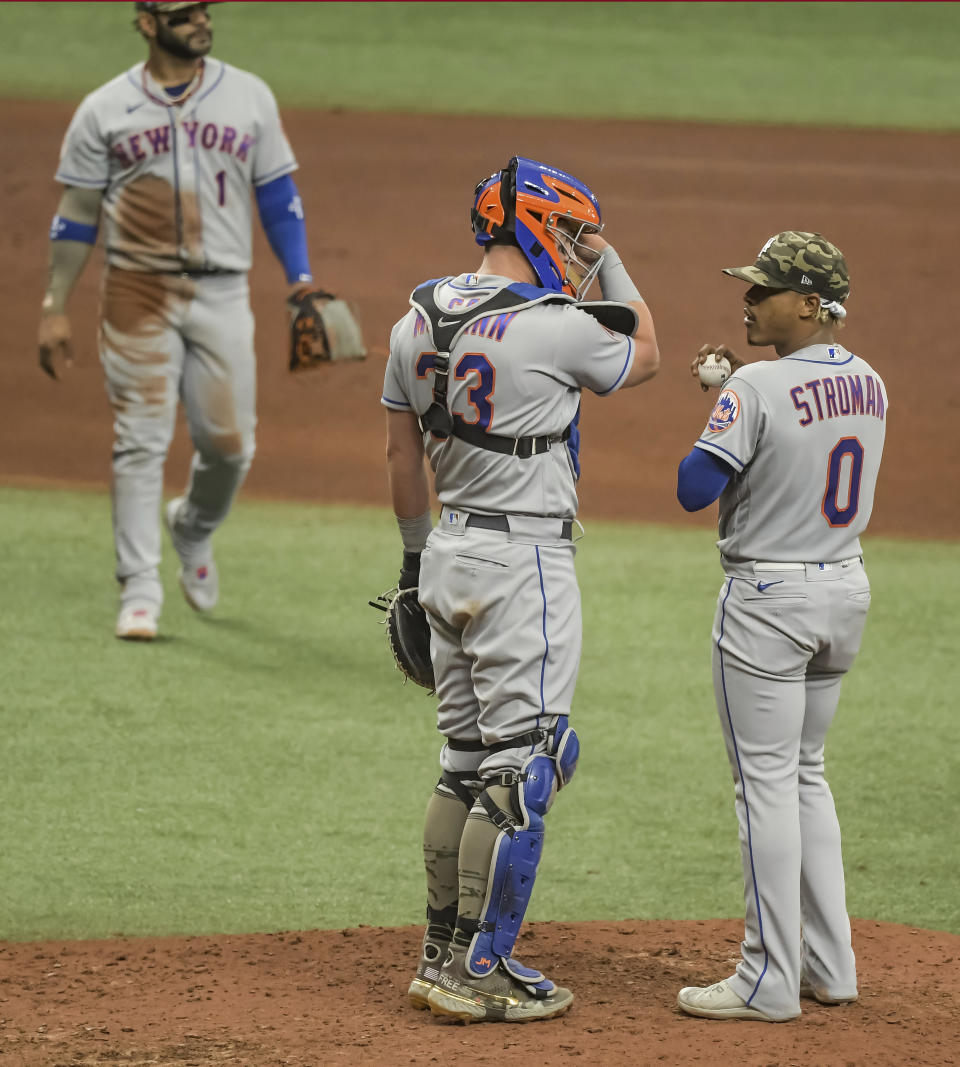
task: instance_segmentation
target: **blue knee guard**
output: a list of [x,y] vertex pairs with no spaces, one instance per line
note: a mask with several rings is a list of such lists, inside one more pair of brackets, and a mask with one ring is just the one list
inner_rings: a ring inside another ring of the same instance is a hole
[[569,721],[567,716],[561,716],[554,727],[550,730],[547,736],[547,752],[554,760],[556,767],[558,790],[568,783],[573,776],[580,756],[580,748],[579,739],[575,730],[569,727]]

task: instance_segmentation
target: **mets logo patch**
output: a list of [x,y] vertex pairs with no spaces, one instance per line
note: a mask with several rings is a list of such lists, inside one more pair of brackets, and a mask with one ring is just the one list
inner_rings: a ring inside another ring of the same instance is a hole
[[708,421],[708,430],[712,432],[720,432],[727,429],[735,422],[739,415],[741,406],[737,394],[731,389],[727,388],[722,391]]

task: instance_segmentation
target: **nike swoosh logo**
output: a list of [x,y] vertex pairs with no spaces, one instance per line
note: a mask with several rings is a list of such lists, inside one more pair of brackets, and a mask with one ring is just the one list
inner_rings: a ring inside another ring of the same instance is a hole
[[145,102],[141,100],[141,102],[134,105],[128,106],[126,109],[127,114],[129,114],[143,106]]
[[779,584],[782,584],[783,580],[777,580],[770,582],[757,582],[757,590],[762,593],[772,586]]
[[460,321],[457,319],[453,319],[447,320],[442,317],[438,318],[438,325],[443,326],[447,326],[456,324]]

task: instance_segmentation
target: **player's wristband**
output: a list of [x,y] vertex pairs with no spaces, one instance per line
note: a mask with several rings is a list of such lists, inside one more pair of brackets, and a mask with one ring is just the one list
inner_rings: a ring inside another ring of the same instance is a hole
[[96,243],[98,229],[97,225],[84,224],[71,219],[65,218],[58,214],[53,217],[50,230],[50,241],[76,241],[92,245]]
[[623,265],[619,256],[613,246],[608,246],[604,251],[598,274],[598,279],[604,300],[628,303],[643,300],[642,296]]
[[432,518],[429,510],[418,517],[410,519],[397,517],[397,522],[401,535],[405,552],[420,553],[426,545],[427,539],[433,528]]

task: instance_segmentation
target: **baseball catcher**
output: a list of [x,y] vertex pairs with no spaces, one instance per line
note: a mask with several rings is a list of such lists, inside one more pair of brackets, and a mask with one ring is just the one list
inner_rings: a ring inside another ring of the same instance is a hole
[[[605,396],[653,377],[660,361],[651,315],[616,252],[603,237],[599,204],[591,189],[570,174],[526,157],[514,157],[475,189],[470,221],[482,261],[471,271],[422,283],[411,293],[409,310],[392,330],[381,404],[387,409],[387,463],[391,497],[405,555],[398,596],[413,585],[430,627],[431,685],[435,679],[441,775],[427,802],[423,839],[427,921],[417,966],[408,990],[410,1005],[448,1019],[516,1023],[559,1017],[573,1005],[574,994],[513,955],[544,848],[546,818],[556,794],[573,777],[580,749],[570,714],[581,650],[580,595],[573,566],[582,390]],[[433,472],[441,518],[433,525],[425,454]],[[583,302],[593,278],[599,278],[602,301]]]
[[349,306],[329,292],[312,288],[304,288],[293,292],[287,300],[290,312],[291,342],[289,369],[295,371],[312,368],[322,363],[363,360],[366,354],[359,325]]

